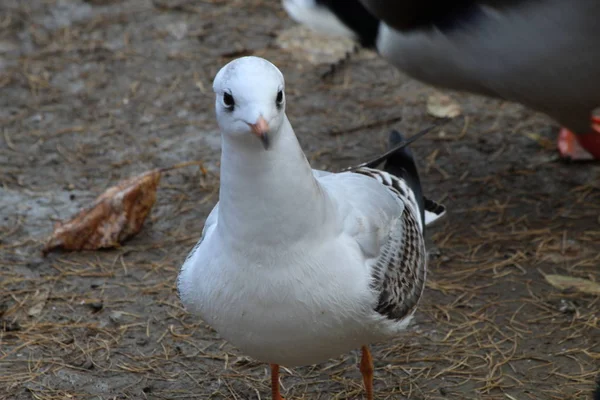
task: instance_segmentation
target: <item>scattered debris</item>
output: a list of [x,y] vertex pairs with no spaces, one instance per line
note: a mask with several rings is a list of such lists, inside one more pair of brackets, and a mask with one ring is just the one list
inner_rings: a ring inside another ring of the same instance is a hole
[[546,150],[553,150],[556,146],[554,142],[551,140],[537,133],[531,132],[525,132],[524,135],[530,139],[538,143],[538,145],[542,148]]
[[562,290],[567,290],[572,289],[582,293],[590,294],[595,295],[600,295],[600,283],[595,282],[587,279],[571,277],[562,275],[554,274],[549,274],[545,276],[546,281],[556,288]]
[[179,21],[176,23],[167,24],[166,29],[175,39],[180,40],[181,40],[186,37],[187,33],[188,33],[189,29],[188,25],[184,22],[183,21]]
[[352,39],[341,37],[337,37],[333,38],[329,36],[319,34],[302,25],[297,25],[281,32],[276,39],[277,46],[295,56],[308,61],[313,64],[331,64],[336,63],[346,58],[348,53],[353,53],[356,44]]
[[42,287],[36,291],[32,298],[33,305],[29,308],[28,313],[29,317],[36,317],[40,315],[44,308],[47,302],[50,292],[50,287]]
[[561,299],[558,308],[559,311],[565,314],[572,314],[576,312],[577,308],[574,302],[563,299]]
[[454,118],[461,115],[461,109],[460,105],[449,96],[439,93],[437,93],[430,96],[427,101],[427,112],[431,115],[435,117],[442,118]]
[[80,303],[83,305],[85,305],[89,307],[92,311],[94,313],[100,312],[104,307],[104,303],[102,299],[88,299],[90,300],[85,300]]

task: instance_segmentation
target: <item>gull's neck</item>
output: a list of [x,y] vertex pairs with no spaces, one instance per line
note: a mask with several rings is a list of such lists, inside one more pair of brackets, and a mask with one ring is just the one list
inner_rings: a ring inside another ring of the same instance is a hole
[[266,152],[256,138],[256,148],[249,148],[248,143],[241,143],[222,134],[221,178],[218,223],[219,231],[233,242],[244,245],[252,242],[257,247],[281,245],[285,246],[298,240],[311,239],[323,233],[319,231],[328,215],[328,202],[317,181],[286,116],[279,133],[273,136],[270,149]]

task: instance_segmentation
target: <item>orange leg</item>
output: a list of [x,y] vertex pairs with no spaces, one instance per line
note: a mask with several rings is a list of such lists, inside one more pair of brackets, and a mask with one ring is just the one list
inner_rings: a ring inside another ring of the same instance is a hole
[[360,365],[360,369],[365,387],[367,398],[367,400],[373,400],[373,371],[374,373],[373,361],[368,347],[363,345],[361,349],[362,353]]
[[272,400],[284,400],[281,396],[279,388],[279,365],[275,364],[270,364],[271,370],[271,380],[272,396]]

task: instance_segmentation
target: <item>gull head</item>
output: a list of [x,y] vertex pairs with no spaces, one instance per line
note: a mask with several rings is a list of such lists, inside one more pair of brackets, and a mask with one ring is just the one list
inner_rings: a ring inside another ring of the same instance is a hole
[[278,133],[285,118],[285,106],[284,79],[282,74],[277,67],[268,61],[259,57],[249,56],[236,59],[223,66],[214,79],[213,87],[216,97],[215,105],[218,124],[222,134],[233,140],[253,146],[260,141],[265,150],[269,149],[272,141]]

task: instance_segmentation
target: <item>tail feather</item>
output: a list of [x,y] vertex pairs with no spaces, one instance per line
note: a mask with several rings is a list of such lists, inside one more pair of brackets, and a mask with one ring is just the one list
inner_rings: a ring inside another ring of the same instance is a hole
[[597,380],[596,387],[593,396],[593,400],[600,400],[600,375]]

